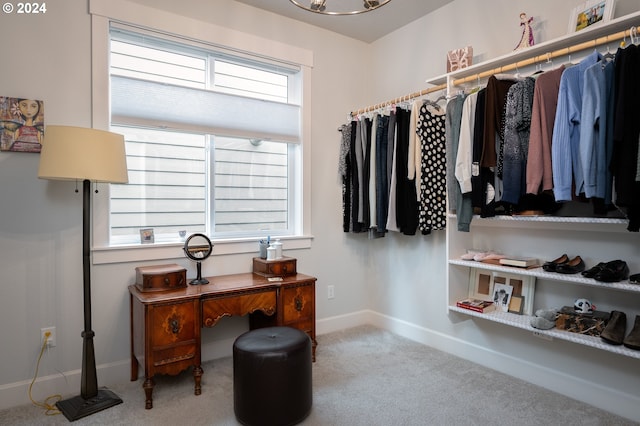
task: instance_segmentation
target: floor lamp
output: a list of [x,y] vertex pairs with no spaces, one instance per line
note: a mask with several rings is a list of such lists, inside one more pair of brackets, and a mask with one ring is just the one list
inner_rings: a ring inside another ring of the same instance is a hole
[[83,181],[83,271],[84,321],[81,384],[81,395],[57,402],[57,407],[71,422],[121,403],[121,399],[112,392],[104,388],[98,389],[93,337],[94,333],[91,324],[91,278],[90,263],[91,201],[91,182],[128,183],[128,178],[123,135],[99,130],[75,127],[50,125],[46,127],[41,152],[38,177],[43,179]]

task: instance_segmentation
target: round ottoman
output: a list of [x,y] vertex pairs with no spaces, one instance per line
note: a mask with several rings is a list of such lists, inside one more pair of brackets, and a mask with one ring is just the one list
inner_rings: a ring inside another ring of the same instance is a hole
[[312,404],[312,372],[311,341],[307,334],[300,330],[289,327],[269,327],[252,330],[243,334],[236,339],[233,346],[234,408],[236,419],[244,425],[292,425],[300,422],[309,415]]

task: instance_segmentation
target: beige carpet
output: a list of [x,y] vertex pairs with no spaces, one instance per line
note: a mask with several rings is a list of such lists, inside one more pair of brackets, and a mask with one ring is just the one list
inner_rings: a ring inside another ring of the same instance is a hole
[[[363,326],[318,337],[317,361],[313,367],[313,409],[303,425],[562,425],[632,425],[637,424],[555,393],[485,368],[371,326]],[[193,396],[193,381],[190,371],[175,377],[161,376],[157,378],[154,393],[154,409],[145,411],[142,381],[124,383],[110,388],[125,402],[117,406],[77,421],[72,425],[237,425],[233,411],[232,358],[226,358],[205,363],[201,396]],[[63,415],[49,417],[38,407],[28,405],[0,411],[0,425],[64,425],[69,423]]]

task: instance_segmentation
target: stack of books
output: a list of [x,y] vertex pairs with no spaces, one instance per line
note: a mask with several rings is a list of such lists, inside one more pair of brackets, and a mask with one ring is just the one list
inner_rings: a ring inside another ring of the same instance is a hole
[[529,257],[505,257],[498,260],[501,265],[518,267],[525,268],[539,266],[539,261],[537,258]]
[[495,310],[495,304],[491,301],[469,298],[471,299],[466,299],[456,302],[456,306],[462,308],[481,313],[486,313]]

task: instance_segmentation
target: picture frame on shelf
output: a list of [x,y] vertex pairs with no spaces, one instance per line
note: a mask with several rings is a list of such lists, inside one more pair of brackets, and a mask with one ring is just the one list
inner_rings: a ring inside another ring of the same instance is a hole
[[525,298],[524,296],[514,296],[512,295],[508,308],[508,312],[517,314],[522,315],[524,306],[524,302]]
[[[535,288],[535,276],[521,275],[516,273],[497,271],[488,271],[475,268],[470,268],[470,274],[468,292],[468,297],[470,298],[493,301],[494,294],[496,285],[512,286],[511,299],[515,297],[520,299],[521,306],[518,312],[511,312],[526,315],[533,315],[533,307]],[[512,308],[511,301],[508,304],[508,310]]]
[[[513,287],[509,285],[494,281],[493,300],[494,304],[496,305],[496,309],[500,310],[504,312],[508,312],[509,306],[513,291]],[[502,278],[501,276],[496,278]]]
[[612,19],[615,7],[615,0],[588,0],[581,3],[572,9],[569,24],[568,33],[573,33],[596,25],[600,25]]
[[153,244],[155,239],[154,236],[154,229],[152,228],[143,228],[145,229],[140,229],[140,240],[141,244]]
[[475,269],[477,268],[470,268],[469,291],[469,298],[474,299],[486,300],[488,301],[492,300],[493,285],[493,281],[491,273],[486,271]]

